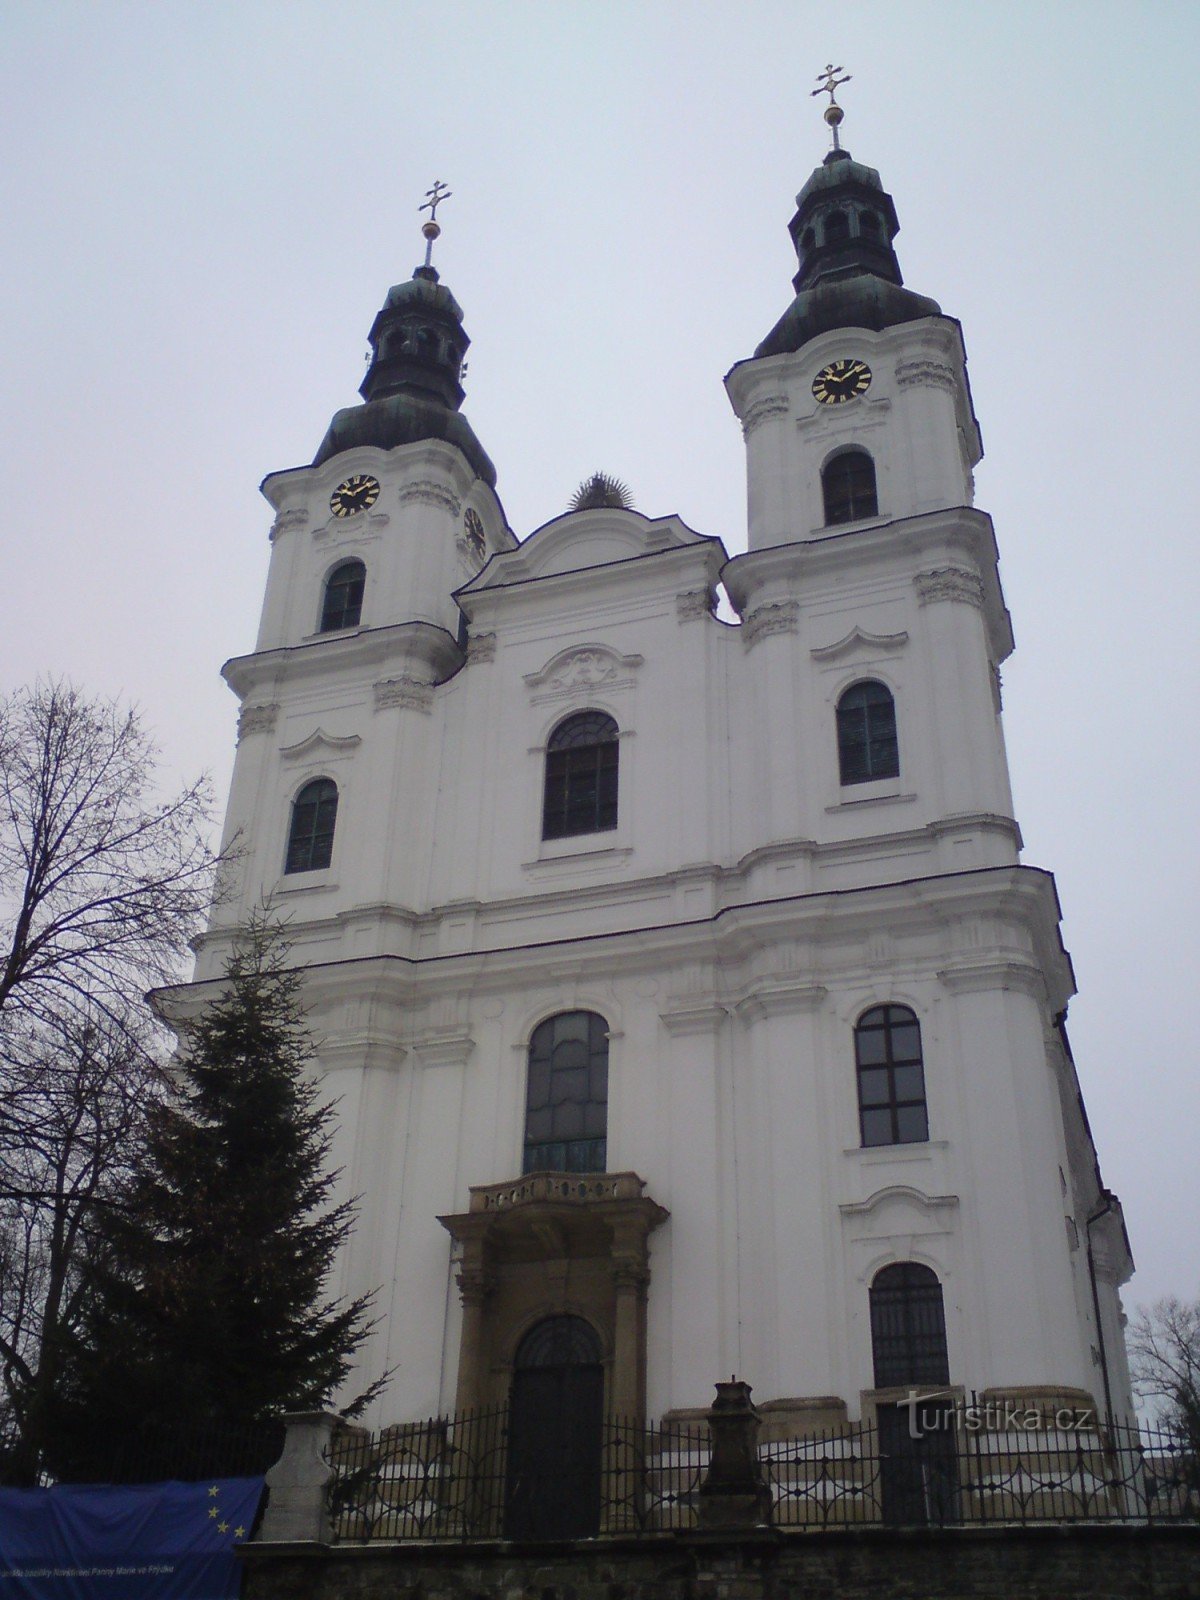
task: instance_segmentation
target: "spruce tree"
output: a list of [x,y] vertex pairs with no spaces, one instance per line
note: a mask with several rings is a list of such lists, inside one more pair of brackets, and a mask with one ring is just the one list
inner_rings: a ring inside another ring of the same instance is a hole
[[353,1354],[368,1334],[369,1295],[345,1304],[329,1296],[328,1280],[338,1248],[354,1224],[353,1204],[332,1202],[337,1174],[329,1169],[332,1109],[322,1105],[307,1072],[314,1050],[300,1004],[301,974],[286,965],[287,946],[277,926],[260,917],[245,929],[227,966],[222,994],[191,1026],[175,1069],[175,1091],[151,1110],[134,1178],[123,1201],[98,1217],[82,1339],[71,1356],[60,1424],[62,1470],[87,1470],[111,1443],[114,1430],[135,1428],[148,1437],[249,1426],[324,1404],[347,1375]]

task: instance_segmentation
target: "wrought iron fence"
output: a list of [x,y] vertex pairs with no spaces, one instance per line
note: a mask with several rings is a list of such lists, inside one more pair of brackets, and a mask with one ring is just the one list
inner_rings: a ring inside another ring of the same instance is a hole
[[336,1540],[447,1540],[582,1537],[606,1533],[637,1533],[695,1526],[696,1500],[710,1454],[706,1424],[649,1426],[639,1421],[605,1420],[594,1453],[563,1464],[545,1480],[522,1472],[510,1456],[507,1407],[388,1428],[376,1436],[350,1427],[337,1432],[331,1450],[331,1513]]
[[[827,1529],[871,1526],[1184,1521],[1200,1518],[1200,1473],[1195,1459],[1169,1434],[1122,1425],[1065,1429],[1050,1422],[1039,1428],[954,1429],[908,1441],[858,1424],[759,1445],[759,1468],[771,1491],[774,1523],[783,1528]],[[391,1427],[376,1435],[348,1426],[337,1433],[330,1451],[333,1536],[340,1541],[546,1539],[681,1531],[697,1527],[710,1450],[707,1424],[605,1420],[595,1450],[543,1477],[522,1476],[509,1453],[508,1410],[503,1408]]]
[[772,1493],[775,1523],[783,1527],[810,1527],[1051,1523],[1095,1521],[1144,1522],[1195,1520],[1200,1514],[1200,1479],[1195,1458],[1170,1434],[1123,1425],[1064,1428],[1049,1418],[1045,1427],[976,1428],[956,1426],[946,1432],[928,1431],[908,1441],[863,1426],[830,1431],[763,1446],[759,1458]]

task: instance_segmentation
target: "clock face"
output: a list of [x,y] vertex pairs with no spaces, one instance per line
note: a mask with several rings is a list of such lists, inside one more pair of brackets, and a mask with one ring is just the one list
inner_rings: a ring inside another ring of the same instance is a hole
[[464,520],[466,535],[475,556],[481,561],[486,551],[485,535],[481,520],[473,507],[466,511]]
[[815,398],[820,404],[831,405],[842,404],[865,393],[871,384],[872,374],[866,363],[856,358],[845,358],[831,362],[821,369],[813,380],[812,391]]
[[380,483],[373,477],[362,473],[349,477],[337,486],[330,498],[330,507],[335,517],[343,519],[370,508],[376,501],[380,492]]

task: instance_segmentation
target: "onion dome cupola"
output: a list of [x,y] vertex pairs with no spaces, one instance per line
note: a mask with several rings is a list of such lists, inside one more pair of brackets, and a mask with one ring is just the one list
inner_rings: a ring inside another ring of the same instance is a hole
[[441,439],[458,447],[481,479],[494,488],[497,472],[460,409],[464,396],[461,380],[469,338],[463,325],[463,312],[450,290],[444,286],[430,260],[431,246],[442,230],[436,220],[436,205],[449,196],[439,183],[430,191],[432,216],[422,227],[427,243],[425,262],[416,268],[410,281],[391,287],[368,335],[370,350],[368,369],[359,390],[365,403],[337,412],[314,458],[314,467],[345,451],[365,444],[385,449],[429,439]]
[[878,171],[854,160],[840,145],[839,129],[844,113],[834,98],[834,88],[848,78],[836,79],[831,67],[824,76],[830,80],[813,93],[829,92],[831,101],[824,114],[835,144],[796,197],[797,209],[789,228],[800,266],[792,282],[797,295],[792,305],[755,351],[756,358],[796,351],[814,337],[833,328],[858,326],[876,331],[941,313],[937,302],[906,289],[892,242],[900,227],[892,197],[884,190]]

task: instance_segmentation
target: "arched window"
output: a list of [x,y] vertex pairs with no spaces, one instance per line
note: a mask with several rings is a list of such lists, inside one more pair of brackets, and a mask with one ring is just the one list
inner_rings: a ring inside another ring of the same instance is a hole
[[828,462],[822,472],[825,525],[832,526],[876,516],[878,512],[876,477],[873,460],[865,450],[855,448],[842,451]]
[[534,1029],[529,1046],[524,1160],[523,1171],[603,1172],[606,1168],[608,1041],[606,1019],[594,1013],[583,1011],[554,1015]]
[[840,242],[847,239],[849,235],[849,220],[845,212],[840,210],[834,210],[827,215],[824,224],[824,243],[829,244]]
[[915,1014],[905,1006],[885,1005],[873,1008],[862,1015],[854,1031],[861,1135],[863,1147],[927,1141],[928,1129],[920,1030]]
[[874,1278],[869,1292],[875,1387],[879,1389],[915,1385],[945,1385],[950,1382],[942,1288],[934,1271],[916,1262],[898,1262],[883,1268]]
[[338,803],[337,785],[327,777],[307,782],[293,801],[284,874],[311,871],[330,866]]
[[865,236],[878,237],[880,233],[880,219],[876,213],[869,210],[861,211],[859,218],[860,232]]
[[324,594],[320,627],[320,633],[359,626],[365,585],[366,569],[361,560],[349,560],[336,567],[327,580]]
[[836,715],[840,778],[842,786],[899,776],[898,746],[893,696],[885,685],[875,680],[866,680],[853,685],[842,694],[837,705]]
[[543,812],[543,838],[551,839],[611,830],[617,826],[618,768],[618,725],[609,715],[598,711],[586,711],[567,718],[551,734],[547,748]]

